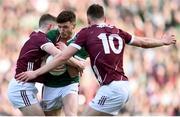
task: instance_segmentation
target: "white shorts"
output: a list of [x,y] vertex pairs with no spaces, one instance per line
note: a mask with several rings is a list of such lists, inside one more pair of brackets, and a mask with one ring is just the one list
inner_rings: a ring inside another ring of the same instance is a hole
[[44,111],[50,111],[52,110],[61,108],[63,106],[62,99],[63,98],[67,95],[70,94],[76,94],[78,97],[78,87],[79,83],[75,83],[62,87],[51,87],[45,86],[43,87],[42,100],[41,105]]
[[33,104],[39,103],[36,94],[37,96],[38,91],[36,87],[35,88],[35,83],[25,83],[23,84],[22,82],[20,83],[13,78],[10,82],[8,86],[8,96],[9,100],[15,108],[20,108],[32,105]]
[[129,82],[127,81],[113,81],[108,85],[104,85],[100,87],[96,95],[92,101],[89,104],[90,107],[98,111],[114,115],[117,115],[119,111],[122,107],[128,100],[130,92],[129,87]]

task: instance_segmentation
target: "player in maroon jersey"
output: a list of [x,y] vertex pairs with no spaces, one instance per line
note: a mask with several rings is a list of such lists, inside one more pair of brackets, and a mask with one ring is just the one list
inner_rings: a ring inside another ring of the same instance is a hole
[[[20,53],[19,57],[17,61],[16,70],[16,74],[20,73],[24,71],[36,70],[37,69],[41,66],[42,58],[43,57],[48,53],[54,55],[57,53],[58,49],[47,39],[46,34],[50,29],[53,29],[56,24],[56,18],[53,16],[49,14],[45,14],[40,17],[39,24],[39,29],[31,33],[28,40],[26,41],[21,50]],[[19,108],[23,115],[29,116],[35,115],[40,116],[45,114],[39,105],[36,95],[38,91],[36,87],[35,86],[35,82],[43,82],[43,77],[38,77],[37,79],[31,80],[27,83],[22,84],[17,82],[14,77],[9,84],[8,89],[8,97],[10,101],[15,108]],[[51,49],[48,48],[53,48]]]
[[91,62],[91,65],[101,86],[97,92],[95,97],[89,104],[89,105],[82,114],[83,115],[91,116],[94,115],[98,116],[101,115],[117,115],[121,107],[128,101],[129,93],[129,88],[128,79],[125,75],[123,69],[123,54],[126,43],[127,44],[134,46],[145,48],[151,48],[175,44],[176,42],[174,35],[164,34],[161,39],[150,38],[148,37],[141,37],[133,36],[126,32],[114,26],[109,25],[105,24],[105,20],[103,7],[97,4],[93,4],[88,8],[87,13],[88,22],[90,26],[82,29],[76,36],[76,41],[65,49],[60,55],[49,64],[47,64],[39,69],[34,71],[30,71],[21,73],[17,75],[17,79],[21,81],[27,81],[33,79],[42,74],[54,68],[60,64],[62,64],[76,52],[84,46],[89,54]]
[[[56,48],[52,42],[48,39],[46,33],[50,30],[54,28],[54,26],[57,26],[56,19],[55,17],[50,15],[51,14],[45,14],[43,15],[42,15],[39,21],[39,28],[37,31],[33,31],[30,35],[29,38],[23,46],[20,52],[19,59],[18,57],[16,68],[16,74],[26,71],[36,70],[36,69],[40,68],[43,59],[47,54],[47,53],[54,56],[59,53],[60,53],[60,50]],[[39,103],[36,95],[38,91],[36,87],[35,86],[35,82],[43,83],[45,79],[44,79],[43,75],[36,78],[37,79],[30,80],[26,83],[20,83],[16,81],[16,77],[11,80],[8,87],[8,97],[10,101],[15,108],[19,108],[23,115],[30,116],[34,116],[32,115],[38,116],[43,115],[44,117],[44,113]],[[71,59],[72,64],[76,62],[78,61],[74,61]]]

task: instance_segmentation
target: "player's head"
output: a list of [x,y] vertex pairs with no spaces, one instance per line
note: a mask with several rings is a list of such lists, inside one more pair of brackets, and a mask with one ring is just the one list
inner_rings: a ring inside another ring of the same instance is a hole
[[56,20],[58,24],[58,28],[61,36],[63,38],[68,38],[72,36],[73,30],[75,28],[76,22],[76,16],[74,12],[67,10],[62,11],[59,15],[58,14],[57,20]]
[[89,25],[90,24],[93,22],[95,22],[101,20],[105,20],[104,16],[104,12],[103,7],[97,4],[93,4],[90,6],[89,7],[87,11],[87,16]]
[[46,29],[47,31],[53,29],[55,27],[56,23],[56,18],[53,16],[49,14],[44,14],[40,17],[39,22],[39,27],[42,28]]

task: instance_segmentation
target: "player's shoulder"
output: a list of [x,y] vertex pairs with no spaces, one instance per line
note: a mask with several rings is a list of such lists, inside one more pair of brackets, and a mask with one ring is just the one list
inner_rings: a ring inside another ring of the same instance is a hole
[[50,42],[47,37],[45,33],[41,31],[33,31],[30,36],[28,41],[30,44],[34,44],[35,45],[40,46],[46,43]]
[[48,30],[47,36],[50,37],[57,36],[59,33],[58,29],[54,29],[49,31]]
[[91,28],[89,27],[85,27],[81,29],[80,32],[86,32]]
[[46,34],[44,32],[37,30],[36,30],[34,31],[30,34],[31,39],[32,38],[42,38],[46,37]]
[[77,37],[82,36],[87,36],[89,32],[89,27],[84,27],[86,28],[82,28],[75,36],[74,39],[75,41]]
[[88,26],[84,28],[82,28],[79,32],[78,34],[77,32],[77,36],[80,34],[86,35],[90,35],[93,34],[89,32],[95,32],[96,30],[96,25],[90,25],[92,26]]
[[58,36],[59,36],[59,32],[56,28],[55,30],[51,30],[47,33],[47,37],[51,42],[55,43]]

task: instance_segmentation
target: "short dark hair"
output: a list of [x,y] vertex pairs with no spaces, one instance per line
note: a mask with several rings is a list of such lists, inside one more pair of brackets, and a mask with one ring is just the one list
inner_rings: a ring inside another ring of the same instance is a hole
[[74,12],[69,10],[65,10],[61,12],[58,16],[56,21],[58,22],[56,23],[62,23],[70,21],[71,22],[75,22],[76,20],[76,16]]
[[90,6],[89,7],[87,11],[87,15],[94,19],[98,19],[104,17],[104,12],[103,7],[97,4],[93,4]]
[[56,17],[55,17],[50,14],[43,14],[40,18],[39,23],[39,27],[40,27],[47,24],[49,21],[56,22]]

